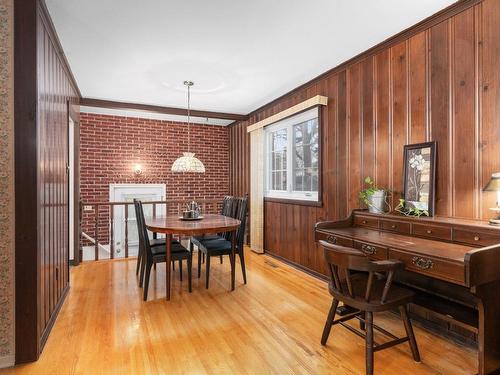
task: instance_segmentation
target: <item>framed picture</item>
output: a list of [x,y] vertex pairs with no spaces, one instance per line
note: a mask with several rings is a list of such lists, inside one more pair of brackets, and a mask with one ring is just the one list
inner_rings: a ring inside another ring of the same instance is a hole
[[433,216],[434,212],[435,194],[436,149],[436,142],[423,143],[404,146],[404,191],[403,196],[406,208],[414,208],[423,211],[427,211],[429,216]]

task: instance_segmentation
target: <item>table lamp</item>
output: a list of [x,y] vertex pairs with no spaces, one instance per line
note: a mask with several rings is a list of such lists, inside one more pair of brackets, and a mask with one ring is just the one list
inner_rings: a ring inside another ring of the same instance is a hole
[[496,191],[497,193],[497,207],[495,208],[491,208],[489,209],[493,211],[497,214],[496,218],[493,218],[489,220],[490,225],[493,225],[500,226],[500,173],[494,173],[486,186],[483,190],[484,191]]

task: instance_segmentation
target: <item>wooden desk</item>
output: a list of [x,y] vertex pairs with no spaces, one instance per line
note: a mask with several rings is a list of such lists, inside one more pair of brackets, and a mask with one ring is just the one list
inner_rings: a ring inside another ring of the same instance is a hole
[[[236,232],[240,224],[239,220],[221,215],[215,214],[206,214],[203,219],[195,221],[186,221],[179,219],[178,215],[146,219],[146,225],[149,231],[160,233],[164,233],[166,236],[166,299],[170,300],[171,269],[170,265],[171,261],[171,249],[172,235],[175,234],[179,235],[192,236],[204,234],[211,234],[225,232],[234,232],[232,236],[232,255],[231,259],[233,270],[235,265],[235,244]],[[235,280],[233,271],[231,281],[231,289],[234,290]]]
[[399,259],[405,263],[407,269],[399,275],[397,281],[415,290],[418,294],[415,303],[435,312],[445,318],[478,334],[478,374],[492,374],[500,371],[500,229],[478,221],[443,218],[415,218],[389,214],[378,215],[362,210],[355,210],[347,220],[334,222],[328,221],[316,223],[315,234],[316,241],[321,239],[344,246],[358,248],[370,257],[376,259]]

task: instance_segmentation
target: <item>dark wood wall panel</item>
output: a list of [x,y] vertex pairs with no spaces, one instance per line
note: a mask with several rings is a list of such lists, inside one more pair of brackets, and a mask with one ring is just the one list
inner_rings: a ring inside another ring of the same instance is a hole
[[[375,136],[376,152],[375,156],[376,166],[376,173],[374,174],[377,182],[381,186],[391,186],[391,177],[392,175],[390,166],[387,161],[391,160],[391,131],[390,126],[391,122],[390,101],[390,52],[387,50],[378,54],[375,58],[376,85],[375,90],[376,106],[374,110],[376,127]],[[345,217],[348,213],[344,213]]]
[[409,72],[410,76],[409,81],[409,88],[408,92],[410,96],[409,101],[409,116],[410,120],[409,135],[409,139],[411,143],[418,143],[425,142],[427,138],[427,73],[426,48],[427,50],[427,32],[423,32],[416,35],[409,40]]
[[438,161],[437,166],[436,211],[436,215],[446,216],[450,216],[452,212],[451,191],[451,182],[450,175],[452,163],[451,157],[451,145],[450,100],[450,21],[448,20],[433,27],[430,31],[430,58],[431,80],[430,78],[431,136],[432,140],[437,142],[437,157]]
[[454,91],[453,111],[454,115],[453,128],[453,181],[453,194],[452,201],[454,202],[452,215],[460,217],[478,217],[477,197],[479,188],[477,180],[477,168],[478,162],[477,158],[478,142],[476,131],[478,127],[476,116],[477,109],[475,103],[477,87],[476,72],[469,67],[475,66],[477,48],[475,44],[474,23],[474,9],[470,9],[454,17],[453,25],[453,50],[454,54],[453,63],[453,87]]
[[403,179],[403,146],[408,143],[408,82],[407,83],[408,73],[407,42],[402,42],[391,49],[391,69],[390,73],[391,107],[392,115],[390,127],[391,129],[391,158],[387,162],[390,166],[390,187],[393,192],[393,205],[397,204],[398,200],[401,196],[401,187]]
[[37,24],[38,88],[38,153],[39,219],[40,292],[39,335],[42,345],[46,338],[54,315],[69,283],[68,257],[69,235],[69,204],[68,200],[69,186],[67,170],[68,160],[68,102],[78,103],[78,95],[72,84],[59,54],[54,35],[51,31],[50,21],[41,7]]
[[[15,12],[19,27],[16,31],[15,38],[18,42],[15,54],[23,60],[16,63],[15,91],[16,95],[16,155],[28,153],[30,158],[16,157],[16,227],[21,228],[16,235],[16,364],[37,359],[45,343],[69,285],[69,204],[68,200],[69,188],[67,171],[68,155],[68,128],[69,104],[78,105],[80,95],[65,59],[44,2],[39,0],[16,1]],[[24,77],[29,77],[29,83],[24,81]],[[23,171],[32,171],[29,175]],[[28,224],[27,217],[32,219]]]
[[[497,66],[500,59],[500,2],[495,0],[458,2],[446,18],[442,15],[425,28],[417,28],[405,38],[400,38],[381,48],[321,77],[251,114],[248,121],[238,123],[229,131],[236,136],[248,136],[238,130],[296,104],[317,94],[328,96],[329,103],[322,113],[322,176],[323,194],[321,207],[265,202],[265,250],[316,272],[324,273],[323,259],[312,238],[314,222],[324,219],[340,219],[346,217],[351,210],[359,207],[358,194],[365,176],[373,176],[379,185],[393,189],[395,205],[403,188],[403,145],[433,140],[438,143],[438,175],[436,211],[440,216],[480,219],[492,217],[487,208],[494,205],[495,195],[481,191],[492,173],[500,170],[500,71]],[[248,183],[249,171],[231,168],[234,192],[249,190],[241,185],[240,179]],[[241,159],[250,156],[233,149],[235,159],[232,164],[242,163]]]

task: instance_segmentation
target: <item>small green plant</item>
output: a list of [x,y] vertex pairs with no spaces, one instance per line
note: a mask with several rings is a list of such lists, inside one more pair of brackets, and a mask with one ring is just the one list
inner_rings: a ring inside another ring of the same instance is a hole
[[406,216],[414,216],[418,217],[423,216],[429,216],[429,212],[426,210],[421,210],[415,207],[409,207],[404,203],[406,203],[405,199],[399,199],[399,203],[394,210]]
[[371,198],[376,192],[383,191],[385,196],[385,201],[386,205],[390,208],[388,200],[389,195],[390,197],[391,191],[383,188],[376,186],[375,181],[369,176],[364,179],[365,188],[359,192],[359,200],[363,203],[368,207],[372,207]]

